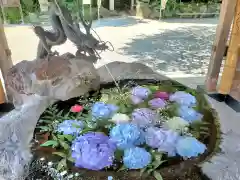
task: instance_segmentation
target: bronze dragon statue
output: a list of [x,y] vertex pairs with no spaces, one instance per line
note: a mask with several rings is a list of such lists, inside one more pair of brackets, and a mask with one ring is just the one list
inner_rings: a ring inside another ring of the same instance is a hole
[[95,38],[91,33],[92,20],[89,22],[86,21],[83,16],[82,11],[79,11],[79,15],[81,23],[86,32],[84,34],[81,30],[78,22],[73,20],[70,12],[67,8],[59,4],[56,0],[51,3],[50,11],[50,18],[51,22],[54,32],[46,31],[40,26],[35,26],[34,29],[35,34],[39,37],[40,41],[38,47],[37,58],[42,58],[47,57],[50,55],[58,55],[58,53],[51,51],[52,46],[60,45],[64,43],[68,39],[75,44],[77,48],[76,57],[85,59],[91,61],[95,63],[100,57],[97,50],[103,51],[109,48],[106,44],[107,43],[102,41]]
[[50,22],[53,28],[53,32],[44,30],[41,26],[34,26],[34,31],[37,36],[38,36],[40,40],[38,44],[37,53],[37,58],[41,58],[42,59],[47,56],[52,54],[52,55],[57,54],[59,53],[55,52],[53,53],[51,50],[52,46],[60,45],[66,42],[67,38],[67,37],[63,29],[59,16],[55,14],[56,10],[56,5],[55,7],[53,3],[50,8],[49,14],[50,18]]

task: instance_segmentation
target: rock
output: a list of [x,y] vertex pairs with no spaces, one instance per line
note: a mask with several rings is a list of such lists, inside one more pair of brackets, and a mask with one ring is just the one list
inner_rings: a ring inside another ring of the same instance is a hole
[[[128,63],[116,61],[114,62],[113,62],[106,64],[107,67],[110,71],[112,75],[116,80],[127,79],[154,79],[167,80],[168,78],[155,72],[149,67],[143,64],[134,62],[132,63]],[[111,82],[113,81],[111,76],[105,66],[103,65],[97,69],[98,73],[100,76],[101,83]]]
[[47,59],[40,59],[33,61],[23,61],[17,64],[10,69],[7,75],[6,80],[6,87],[11,95],[12,95],[15,107],[20,108],[24,103],[26,97],[35,94],[42,96],[48,97],[57,100],[66,100],[73,97],[81,95],[87,92],[91,89],[96,89],[99,85],[99,77],[92,63],[88,61],[76,58],[71,58],[74,56],[70,54],[65,54],[61,56],[52,56],[49,62]]
[[23,107],[22,107],[20,111],[15,109],[0,118],[0,155],[1,153],[0,160],[0,180],[16,180],[25,179],[28,173],[28,165],[32,158],[30,147],[30,141],[32,140],[34,131],[38,120],[40,116],[45,110],[51,102],[47,97],[43,97],[33,94],[35,95],[28,96]]
[[8,71],[6,79],[6,87],[13,96],[14,100],[14,104],[18,107],[0,118],[0,179],[9,180],[14,180],[25,179],[24,174],[26,175],[28,170],[27,167],[32,157],[30,149],[30,145],[37,122],[40,116],[50,104],[58,100],[65,100],[85,94],[89,91],[98,89],[100,84],[100,78],[96,70],[91,62],[81,59],[75,58],[72,54],[68,53],[61,56],[52,56],[49,61],[46,59],[39,59],[32,61],[23,61],[15,65]]
[[149,18],[149,17],[151,13],[151,8],[150,10],[149,5],[148,3],[138,2],[136,8],[136,16],[138,17],[145,18]]

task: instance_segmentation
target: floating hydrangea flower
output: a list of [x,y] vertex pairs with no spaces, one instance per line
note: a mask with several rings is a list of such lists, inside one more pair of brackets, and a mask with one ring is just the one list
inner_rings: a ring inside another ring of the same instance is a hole
[[108,180],[113,180],[113,177],[112,176],[108,176]]
[[197,102],[195,97],[192,95],[183,91],[178,91],[174,93],[175,94],[170,95],[169,99],[170,101],[174,101],[181,105],[192,106],[196,105],[196,101]]
[[169,94],[167,92],[163,92],[159,91],[155,93],[154,96],[156,98],[160,98],[164,100],[168,100],[169,98]]
[[159,152],[167,152],[169,156],[175,156],[176,154],[176,150],[175,146],[177,141],[179,137],[178,133],[175,132],[170,130],[166,130],[161,128],[154,127],[150,127],[149,129],[148,127],[145,134],[146,144],[153,148],[157,148]]
[[99,132],[90,132],[78,137],[73,141],[71,149],[72,149],[72,157],[75,161],[75,166],[80,168],[84,168],[92,170],[100,170],[106,167],[108,167],[112,165],[114,158],[114,153],[116,149],[116,145],[109,139],[109,137]]
[[206,145],[198,141],[196,138],[192,137],[183,137],[179,139],[176,145],[176,149],[178,154],[183,157],[187,158],[196,157],[200,154],[202,154],[204,153],[206,149]]
[[112,141],[114,141],[119,149],[124,149],[136,146],[137,145],[143,144],[145,141],[143,133],[136,125],[127,123],[129,124],[119,124],[112,128],[110,132],[110,137]]
[[174,117],[170,119],[165,122],[164,121],[163,127],[167,129],[168,129],[181,133],[185,131],[189,125],[189,122],[185,120],[180,117]]
[[131,148],[124,150],[123,162],[125,167],[127,167],[129,169],[140,169],[145,167],[149,164],[150,164],[152,159],[151,154],[144,149],[145,148],[134,147],[132,148]]
[[112,118],[113,115],[117,112],[118,108],[116,105],[111,104],[107,104],[103,102],[96,102],[92,107],[92,112],[93,120],[102,119],[108,119]]
[[77,105],[72,106],[70,110],[72,112],[76,112],[74,113],[81,112],[83,110],[83,106],[79,105],[75,104]]
[[143,87],[139,86],[137,86],[133,88],[131,92],[131,99],[133,104],[138,104],[142,102],[146,99],[147,99],[151,92],[148,88]]
[[114,114],[111,120],[109,120],[117,124],[120,123],[126,123],[130,121],[130,119],[128,115],[121,113],[118,113]]
[[192,108],[187,106],[180,106],[178,110],[178,113],[181,118],[182,116],[182,118],[190,123],[195,122],[193,121],[201,120],[203,117],[204,116],[200,113],[199,113]]
[[155,98],[151,100],[148,102],[148,104],[149,106],[154,109],[163,108],[166,106],[166,102],[163,100],[159,98]]
[[135,109],[132,114],[132,123],[136,124],[137,125],[142,128],[144,128],[150,126],[155,125],[158,118],[157,114],[155,114],[157,113],[151,110],[152,109],[144,108],[138,108],[140,109]]
[[74,135],[78,134],[80,131],[81,133],[81,131],[84,126],[84,125],[81,121],[73,120],[66,120],[62,122],[63,123],[58,124],[57,131],[59,132],[63,132],[63,134]]

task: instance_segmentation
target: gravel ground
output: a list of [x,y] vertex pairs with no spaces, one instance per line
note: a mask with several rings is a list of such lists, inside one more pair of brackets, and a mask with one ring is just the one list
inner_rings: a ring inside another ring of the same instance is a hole
[[[219,19],[192,19],[188,20],[184,19],[174,19],[166,21],[141,20],[129,17],[123,18],[108,19],[97,21],[92,25],[102,40],[111,42],[115,48],[115,52],[106,52],[102,53],[102,60],[98,61],[96,67],[108,62],[117,61],[131,62],[136,61],[146,64],[155,70],[169,76],[173,76],[177,74],[179,76],[186,76],[195,75],[200,76],[206,73],[210,56],[211,48],[215,35],[216,25]],[[31,26],[10,26],[6,27],[6,32],[8,39],[10,48],[12,51],[12,56],[14,63],[16,63],[24,59],[33,59],[36,54],[37,38],[32,31]],[[55,48],[62,53],[67,52],[75,52],[75,47],[70,41],[65,44]]]

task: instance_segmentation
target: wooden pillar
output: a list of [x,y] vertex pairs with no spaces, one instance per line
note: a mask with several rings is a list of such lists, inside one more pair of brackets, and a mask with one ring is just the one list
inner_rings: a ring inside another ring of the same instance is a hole
[[115,0],[109,0],[109,10],[113,10],[111,11],[115,10]]
[[218,91],[221,94],[226,94],[226,95],[230,93],[232,88],[233,84],[236,84],[233,86],[239,87],[238,89],[239,91],[240,85],[239,80],[240,82],[239,70],[237,67],[238,64],[240,60],[239,59],[240,55],[239,51],[240,45],[240,0],[238,0],[237,3],[235,11],[234,21],[232,30],[231,37],[228,50],[226,62],[225,63],[223,72]]
[[208,71],[205,83],[205,87],[206,91],[211,92],[212,92],[216,91],[220,70],[225,51],[230,29],[231,27],[232,21],[234,16],[236,4],[237,4],[237,0],[223,0],[222,2],[218,27],[217,25],[216,37],[215,41],[213,45],[212,52],[209,65]]
[[[0,69],[2,73],[3,77],[5,77],[9,68],[11,68],[13,64],[11,58],[11,52],[8,46],[7,40],[6,37],[4,30],[4,27],[0,18]],[[4,86],[3,82],[1,82],[0,93],[0,99],[5,99],[4,91],[3,90],[3,86]],[[0,103],[2,103],[1,101]]]

